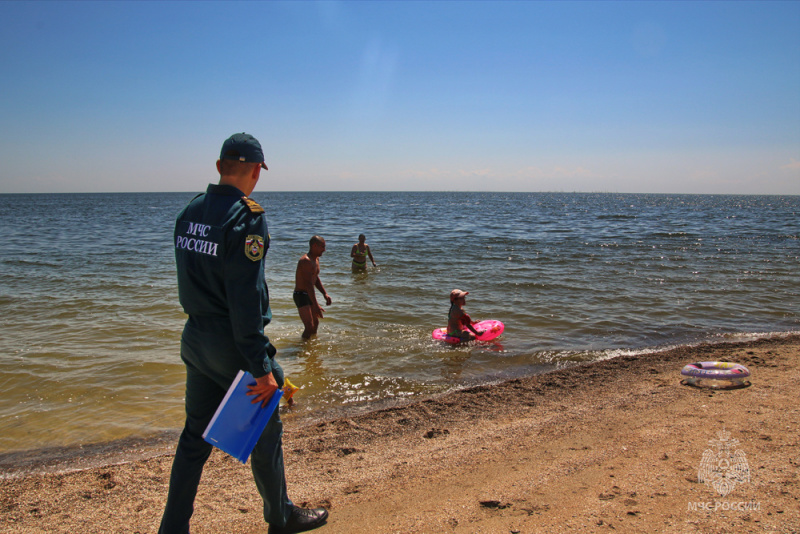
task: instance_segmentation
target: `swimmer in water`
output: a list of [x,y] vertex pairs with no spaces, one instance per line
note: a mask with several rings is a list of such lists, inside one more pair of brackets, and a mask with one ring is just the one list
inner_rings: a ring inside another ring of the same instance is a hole
[[464,312],[462,308],[466,303],[465,298],[468,292],[457,289],[453,289],[450,294],[451,305],[448,314],[447,336],[457,338],[463,341],[469,341],[474,340],[476,336],[483,334],[483,331],[478,331],[473,327],[474,321]]
[[367,265],[366,262],[368,256],[373,266],[377,267],[368,244],[366,244],[365,239],[366,239],[364,234],[360,234],[358,238],[358,243],[354,244],[351,250],[352,264],[352,269],[354,272],[366,270]]
[[332,301],[319,278],[320,268],[319,257],[326,251],[326,244],[323,238],[315,235],[309,240],[309,252],[303,255],[298,262],[296,272],[296,283],[293,298],[305,328],[302,334],[303,339],[308,339],[317,333],[320,320],[323,316],[324,310],[317,300],[315,290],[316,288],[323,295],[326,305],[330,306]]

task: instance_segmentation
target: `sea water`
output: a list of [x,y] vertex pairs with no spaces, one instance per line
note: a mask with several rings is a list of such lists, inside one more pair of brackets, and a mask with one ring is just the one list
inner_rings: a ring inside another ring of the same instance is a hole
[[[528,193],[255,193],[252,197],[265,208],[272,239],[266,265],[274,320],[266,329],[287,375],[299,389],[296,407],[282,412],[286,423],[362,410],[474,384],[545,371],[570,364],[700,342],[718,342],[800,331],[800,197]],[[185,318],[177,298],[172,232],[175,216],[196,193],[161,194],[70,194],[0,195],[0,388],[0,452],[89,444],[175,431],[183,425],[184,368],[179,356],[179,339]],[[302,325],[292,299],[296,263],[315,233],[327,239],[327,251],[321,258],[321,279],[334,302],[327,308],[317,338],[301,340]],[[432,330],[445,325],[451,289],[470,291],[465,310],[475,319],[499,319],[507,328],[496,342],[453,346],[430,339]],[[349,253],[359,234],[364,232],[379,267],[353,274]]]

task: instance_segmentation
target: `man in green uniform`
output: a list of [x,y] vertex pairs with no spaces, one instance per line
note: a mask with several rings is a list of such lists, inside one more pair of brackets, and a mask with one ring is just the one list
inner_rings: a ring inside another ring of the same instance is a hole
[[[185,404],[186,420],[173,463],[168,497],[159,534],[188,534],[194,501],[204,465],[213,448],[201,436],[239,370],[249,371],[258,381],[249,394],[264,405],[284,382],[283,371],[274,359],[276,351],[264,334],[264,327],[272,320],[264,271],[264,257],[269,245],[269,235],[263,208],[249,198],[257,183],[262,169],[267,169],[260,143],[252,136],[242,133],[231,136],[223,145],[217,165],[220,176],[219,185],[209,184],[206,193],[194,198],[177,218],[174,237],[180,303],[188,316],[181,340],[181,356],[187,371]],[[264,503],[264,518],[269,524],[269,534],[301,532],[317,528],[325,523],[328,514],[325,509],[306,509],[294,506],[287,496],[282,449],[282,425],[277,409],[251,453],[251,466],[256,485]]]

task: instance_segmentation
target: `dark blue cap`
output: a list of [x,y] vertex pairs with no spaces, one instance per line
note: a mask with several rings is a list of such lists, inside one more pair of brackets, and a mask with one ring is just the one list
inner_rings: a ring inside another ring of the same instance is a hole
[[220,160],[233,160],[252,163],[260,163],[262,168],[267,169],[263,152],[260,144],[256,138],[251,135],[244,133],[237,133],[228,138],[223,144],[220,155]]

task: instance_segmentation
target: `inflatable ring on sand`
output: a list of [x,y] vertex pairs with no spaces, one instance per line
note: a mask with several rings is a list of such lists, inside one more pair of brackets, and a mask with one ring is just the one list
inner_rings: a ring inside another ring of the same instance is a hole
[[713,361],[689,363],[682,369],[681,374],[687,377],[682,383],[690,385],[708,385],[712,387],[745,387],[751,385],[743,379],[750,377],[750,372],[745,366],[736,363]]

